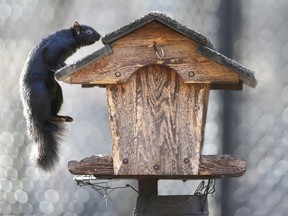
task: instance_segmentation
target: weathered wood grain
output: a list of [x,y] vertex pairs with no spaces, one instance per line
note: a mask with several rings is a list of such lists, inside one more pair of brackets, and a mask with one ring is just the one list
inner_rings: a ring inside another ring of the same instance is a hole
[[237,177],[241,176],[245,173],[246,169],[246,162],[243,158],[227,155],[202,155],[200,161],[199,170],[199,174],[202,175],[211,175],[218,176],[216,175],[222,176],[220,175],[227,176],[232,176]]
[[[201,148],[203,141],[203,129],[205,124],[206,110],[208,101],[209,89],[209,84],[185,84],[177,73],[169,68],[159,65],[151,65],[134,72],[126,84],[106,85],[113,145],[114,170],[115,174],[140,175],[163,174],[161,175],[194,174],[198,173],[199,159]],[[126,163],[122,162],[126,159]]]
[[[70,83],[75,84],[113,84],[126,82],[133,72],[144,66],[152,64],[160,64],[168,66],[175,70],[181,76],[185,83],[213,83],[225,86],[231,87],[235,84],[242,85],[239,79],[239,75],[232,70],[207,58],[196,52],[198,44],[192,40],[178,33],[158,22],[154,21],[118,40],[111,44],[113,53],[102,58],[97,59],[70,76]],[[163,45],[163,50],[165,55],[163,59],[158,58],[153,47],[154,42],[156,42],[158,51],[162,50],[159,45]]]
[[76,161],[70,161],[68,164],[68,169],[71,173],[76,175],[82,173],[82,175],[93,175],[96,173],[101,173],[101,175],[109,175],[113,174],[113,159],[112,157],[108,155],[102,156],[103,155],[99,155],[97,156],[93,156],[82,159],[80,162]]
[[[246,163],[243,158],[227,155],[201,155],[199,169],[199,173],[192,175],[165,175],[167,176],[156,175],[144,176],[147,177],[159,179],[183,179],[206,178],[217,178],[225,176],[233,177],[237,177],[241,176],[245,173],[246,169]],[[112,156],[90,156],[92,157],[85,158],[80,161],[69,161],[68,166],[69,172],[75,175],[94,175],[99,178],[104,177],[111,178],[143,178],[142,174],[141,176],[124,175],[114,175],[113,164],[113,160]]]

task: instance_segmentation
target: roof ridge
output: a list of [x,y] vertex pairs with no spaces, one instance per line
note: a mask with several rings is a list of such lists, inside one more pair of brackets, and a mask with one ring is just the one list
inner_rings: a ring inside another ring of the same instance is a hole
[[197,42],[208,47],[213,48],[213,46],[210,40],[205,36],[196,31],[193,30],[187,27],[163,13],[158,11],[153,11],[121,27],[116,30],[105,35],[102,39],[102,43],[106,45],[110,44],[119,39],[140,28],[148,24],[153,21],[157,21],[185,36],[196,41]]

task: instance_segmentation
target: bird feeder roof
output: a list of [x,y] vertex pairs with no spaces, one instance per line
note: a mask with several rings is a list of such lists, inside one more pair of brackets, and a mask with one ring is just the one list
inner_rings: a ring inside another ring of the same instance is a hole
[[112,43],[117,40],[142,27],[153,21],[157,21],[168,27],[181,34],[197,42],[198,43],[211,48],[214,47],[208,38],[193,30],[187,27],[167,16],[163,13],[159,12],[151,12],[144,16],[120,28],[119,29],[108,34],[104,37],[102,39],[103,44],[107,45]]
[[[102,38],[102,42],[105,46],[102,48],[73,64],[65,67],[56,72],[55,77],[59,80],[72,84],[93,85],[101,85],[125,82],[130,76],[134,72],[141,67],[151,64],[161,64],[175,69],[183,79],[185,83],[212,83],[211,88],[220,89],[242,89],[242,82],[254,88],[257,82],[253,72],[235,61],[214,50],[212,44],[208,38],[176,21],[164,14],[159,12],[152,12],[106,35]],[[165,52],[165,57],[159,59],[154,55],[153,48],[153,43],[158,45],[157,49]],[[190,75],[192,70],[193,76]]]

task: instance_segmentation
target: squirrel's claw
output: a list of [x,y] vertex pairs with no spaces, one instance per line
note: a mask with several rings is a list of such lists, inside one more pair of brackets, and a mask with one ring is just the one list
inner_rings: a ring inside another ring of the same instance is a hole
[[58,122],[72,122],[73,120],[73,118],[69,116],[61,116],[57,115],[55,118],[55,121]]

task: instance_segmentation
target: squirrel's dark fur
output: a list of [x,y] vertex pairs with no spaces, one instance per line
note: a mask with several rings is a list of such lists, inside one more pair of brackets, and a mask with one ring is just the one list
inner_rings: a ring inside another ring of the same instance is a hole
[[65,60],[75,52],[80,47],[92,44],[100,39],[100,34],[90,27],[75,22],[73,26],[69,29],[65,29],[57,32],[45,38],[35,47],[31,51],[27,59],[20,78],[20,92],[27,124],[28,133],[31,139],[37,144],[38,152],[36,163],[39,167],[47,171],[51,170],[59,159],[58,150],[59,142],[64,129],[64,122],[70,122],[74,119],[68,116],[59,116],[58,113],[63,102],[62,90],[60,86],[54,78],[54,72],[65,65]]

